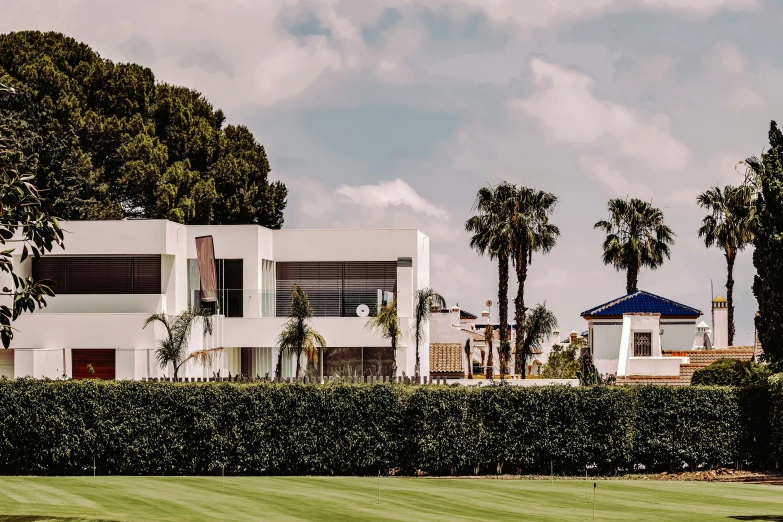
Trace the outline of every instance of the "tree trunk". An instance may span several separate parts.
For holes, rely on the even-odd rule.
[[[278,349],[278,356],[277,363],[275,371],[275,379],[279,381],[281,380],[282,362],[283,352],[282,354],[282,349]]]
[[[473,377],[472,373],[472,369],[470,353],[466,353],[467,365],[467,370],[468,372],[467,377],[468,379],[472,379]]]
[[[415,362],[414,377],[418,377],[420,373],[420,364],[419,345],[419,341],[417,337],[416,342],[415,358]]]
[[[498,255],[498,294],[499,326],[500,330],[499,335],[500,346],[499,351],[501,380],[508,371],[508,361],[506,356],[509,351],[507,347],[509,340],[508,315],[508,293],[509,271],[509,261],[507,252],[501,251]]]
[[[734,321],[733,290],[734,283],[733,276],[733,270],[736,257],[736,252],[731,249],[727,249],[726,255],[727,265],[727,280],[726,284],[727,296],[728,318],[728,346],[734,346],[734,341],[735,328]]]
[[[629,294],[637,291],[638,283],[638,278],[639,266],[630,266],[627,270],[627,279],[626,288],[627,294]]]
[[[396,359],[397,339],[395,335],[391,335],[392,357],[391,376],[393,380],[396,376],[397,367],[396,363]]]
[[[524,336],[524,325],[526,309],[524,302],[524,287],[527,276],[528,262],[528,252],[526,247],[521,246],[518,253],[516,267],[516,272],[518,284],[518,288],[517,295],[514,301],[515,307],[515,328],[516,332],[515,353],[515,373],[520,374],[522,379],[526,378],[526,354],[521,353],[520,346]]]
[[[487,364],[486,368],[485,375],[487,379],[492,380],[494,376],[494,365],[493,352],[492,341],[491,337],[486,340],[488,351]]]
[[[299,354],[297,354],[297,359],[296,374],[296,378],[297,380],[300,376],[301,366],[301,353]]]
[[[177,382],[178,378],[178,374],[179,366],[177,366],[174,362],[173,365],[173,378],[174,382]]]

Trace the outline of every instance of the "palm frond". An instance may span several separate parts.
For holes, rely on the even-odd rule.
[[[181,366],[190,361],[194,361],[199,364],[204,366],[212,364],[216,356],[223,352],[224,348],[220,347],[214,348],[204,349],[191,352],[181,361],[180,366]]]

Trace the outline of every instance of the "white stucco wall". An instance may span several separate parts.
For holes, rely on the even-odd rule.
[[[696,328],[696,320],[680,319],[661,319],[661,326],[663,333],[661,336],[661,342],[662,350],[667,351],[689,351],[694,349],[694,343]]]
[[[609,320],[594,320],[588,321],[588,327],[592,334],[590,341],[592,343],[594,363],[599,373],[617,373],[622,331],[622,319],[611,319]]]

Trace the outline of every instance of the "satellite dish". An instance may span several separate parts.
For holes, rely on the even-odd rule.
[[[356,313],[358,317],[368,317],[370,312],[369,307],[365,304],[360,304],[356,309]]]
[[[487,307],[491,307],[493,304],[494,303],[490,300],[487,300],[485,304],[486,304]]]

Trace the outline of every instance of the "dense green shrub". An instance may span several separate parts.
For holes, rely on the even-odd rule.
[[[4,380],[0,382],[0,474],[92,474],[93,457],[100,474],[219,474],[224,467],[227,474],[376,474],[393,468],[407,474],[422,472],[432,474],[495,472],[499,465],[504,472],[547,473],[552,465],[559,473],[577,473],[586,465],[596,465],[599,472],[608,473],[642,464],[651,469],[689,464],[726,465],[740,461],[750,466],[764,467],[780,450],[781,421],[771,422],[770,413],[782,409],[783,394],[778,387],[771,400],[768,387],[723,388],[707,387],[520,387],[497,385],[466,387],[379,385],[325,385],[205,383],[178,384],[133,382]]]
[[[766,365],[748,361],[741,361],[734,359],[719,359],[707,367],[695,371],[692,377],[691,385],[740,386],[764,383],[770,375],[770,371]]]

